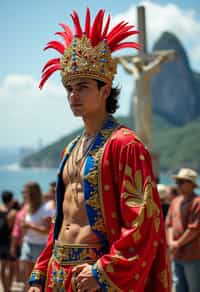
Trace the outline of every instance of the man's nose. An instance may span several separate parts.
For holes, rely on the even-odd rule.
[[[69,94],[70,101],[71,100],[79,100],[80,96],[77,90],[72,90]]]

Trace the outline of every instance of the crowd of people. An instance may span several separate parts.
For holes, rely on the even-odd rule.
[[[28,279],[35,263],[46,243],[51,221],[55,211],[55,200],[56,182],[50,182],[48,192],[42,194],[39,184],[34,182],[25,183],[22,193],[23,202],[21,204],[14,199],[12,191],[3,191],[1,195],[2,203],[0,206],[0,245],[1,281],[5,292],[12,291],[27,291],[28,287]],[[194,170],[188,169],[181,169],[177,175],[171,176],[175,180],[175,184],[171,186],[158,183],[157,187],[159,195],[166,227],[166,231],[168,246],[168,256],[171,268],[171,282],[176,292],[193,291],[200,291],[200,282],[199,278],[200,270],[200,196],[195,194],[194,190],[197,186],[197,174]]]
[[[35,263],[37,258],[46,244],[51,221],[55,211],[55,192],[56,182],[50,182],[48,193],[42,194],[40,186],[37,182],[29,182],[24,185],[22,193],[22,203],[19,203],[14,197],[12,192],[8,191],[3,191],[1,195],[2,203],[0,206],[0,268],[1,270],[0,277],[4,292],[12,291],[27,291],[28,279]]]

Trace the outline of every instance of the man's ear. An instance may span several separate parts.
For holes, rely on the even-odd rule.
[[[105,84],[101,89],[101,95],[104,100],[108,99],[107,98],[110,94],[111,90],[111,86],[109,84]]]

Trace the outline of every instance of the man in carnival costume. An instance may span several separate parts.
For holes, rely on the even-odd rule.
[[[82,117],[85,129],[82,134],[69,144],[63,154],[63,158],[59,168],[56,198],[56,213],[55,220],[50,231],[47,244],[35,265],[29,280],[30,286],[29,292],[47,291],[130,291],[138,292],[144,291],[163,292],[170,291],[168,277],[165,236],[164,228],[155,180],[152,171],[151,159],[148,152],[133,131],[120,124],[110,115],[116,111],[119,90],[111,87],[116,69],[116,61],[111,57],[112,52],[125,48],[134,48],[139,49],[139,44],[132,42],[123,42],[128,37],[138,33],[134,27],[123,21],[109,31],[110,15],[103,26],[105,10],[98,11],[92,25],[90,18],[90,10],[87,8],[84,31],[81,26],[78,15],[75,11],[71,15],[75,29],[75,33],[65,24],[60,24],[64,31],[55,33],[64,39],[64,45],[57,41],[52,41],[48,43],[45,49],[52,48],[60,53],[62,57],[51,60],[44,66],[40,89],[55,70],[61,70],[62,82],[68,93],[68,101],[75,116]]]

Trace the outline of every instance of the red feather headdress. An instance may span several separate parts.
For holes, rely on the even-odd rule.
[[[43,50],[53,49],[60,53],[62,57],[52,59],[47,62],[43,68],[42,73],[42,78],[39,85],[40,89],[41,89],[48,78],[57,70],[61,70],[61,75],[64,86],[68,81],[78,77],[86,77],[103,81],[107,83],[111,84],[116,72],[116,61],[112,58],[111,53],[124,48],[129,48],[140,49],[140,45],[136,42],[123,42],[128,37],[139,33],[133,26],[124,21],[122,21],[116,25],[108,33],[110,22],[110,14],[106,20],[105,25],[103,25],[105,11],[101,9],[97,14],[94,20],[93,24],[91,24],[90,10],[87,7],[84,29],[81,28],[79,17],[75,10],[71,15],[75,30],[74,34],[68,25],[61,23],[60,25],[64,31],[55,33],[63,38],[64,44],[57,41],[50,41]]]

